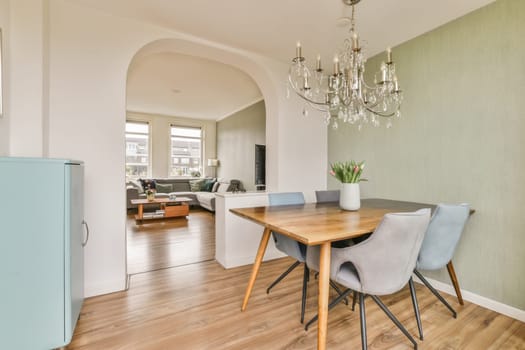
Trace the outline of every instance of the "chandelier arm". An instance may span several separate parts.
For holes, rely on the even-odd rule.
[[[373,90],[377,90],[379,88],[377,84],[372,85],[368,85],[368,84],[365,79],[364,76],[361,81],[365,88],[368,89]]]
[[[396,111],[389,113],[382,113],[374,110],[365,105],[364,104],[365,109],[370,112],[378,116],[388,118],[393,117],[399,109],[399,107],[394,110]]]
[[[292,81],[291,78],[290,74],[289,73],[288,79],[291,87],[297,95],[309,103],[314,105],[323,106],[328,106],[328,103],[324,102],[319,102],[309,99],[300,92],[298,91],[297,90]]]
[[[314,109],[321,112],[328,112],[329,110],[329,106],[325,104],[326,105],[318,105],[311,103],[313,102],[308,101],[309,106]],[[321,108],[324,107],[326,108]]]

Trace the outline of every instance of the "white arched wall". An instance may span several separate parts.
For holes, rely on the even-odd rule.
[[[176,53],[209,59],[225,64],[230,65],[242,71],[252,78],[256,83],[261,91],[265,102],[266,114],[266,130],[267,144],[274,145],[273,149],[278,150],[278,127],[276,127],[276,120],[271,120],[278,115],[279,105],[279,100],[275,85],[272,81],[268,71],[251,57],[246,56],[247,52],[235,51],[215,46],[210,46],[210,43],[191,41],[186,39],[176,38],[164,38],[147,44],[138,51],[131,60],[157,53],[166,52]],[[274,152],[274,154],[268,153],[267,158],[267,168],[274,169],[278,169],[278,153]],[[267,174],[267,187],[270,189],[278,189],[278,179],[274,172]],[[203,100],[207,97],[203,95]]]
[[[47,147],[50,157],[62,157],[80,159],[85,162],[86,176],[85,216],[91,228],[90,242],[85,250],[86,295],[91,296],[124,289],[126,280],[125,241],[125,219],[122,214],[125,209],[125,155],[124,132],[126,109],[126,81],[128,67],[133,57],[166,44],[181,53],[209,58],[236,67],[250,75],[260,88],[265,100],[267,113],[267,133],[268,183],[271,190],[312,190],[326,187],[326,128],[320,118],[311,117],[306,119],[299,117],[302,107],[298,99],[286,100],[286,82],[287,65],[264,57],[154,26],[108,15],[59,0],[50,0],[48,10],[50,27],[48,40],[49,84],[48,91],[49,99]],[[21,134],[9,137],[25,137]]]

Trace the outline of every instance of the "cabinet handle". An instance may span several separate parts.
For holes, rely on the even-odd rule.
[[[86,238],[84,242],[82,243],[82,247],[85,247],[89,239],[89,227],[86,221],[84,220],[83,219],[82,223],[86,228]]]

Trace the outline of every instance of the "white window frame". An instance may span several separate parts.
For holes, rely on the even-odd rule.
[[[192,177],[191,174],[174,174],[173,169],[182,166],[187,165],[191,168],[193,163],[192,160],[196,159],[190,156],[184,157],[189,159],[188,163],[182,163],[182,156],[177,164],[173,163],[173,157],[172,153],[173,147],[173,139],[174,137],[191,140],[199,140],[200,144],[200,150],[199,159],[198,170],[203,177],[204,162],[203,164],[204,148],[204,129],[200,126],[191,126],[172,123],[169,129],[169,160],[168,173],[169,177]],[[198,137],[193,136],[177,135],[173,135],[173,128],[187,129],[191,130],[191,129],[200,131],[200,136]]]
[[[152,155],[151,151],[152,147],[152,138],[151,127],[150,122],[141,120],[128,119],[126,122],[126,127],[128,123],[133,124],[143,124],[147,126],[147,133],[135,132],[128,132],[126,128],[125,133],[126,150],[125,148],[126,156],[125,154],[126,160],[125,165],[127,169],[128,163],[128,159],[127,161],[128,153],[127,154],[128,149],[127,145],[128,139],[128,135],[133,135],[146,136],[147,140],[147,148],[148,150],[147,155],[141,155],[143,156],[147,156],[148,161],[147,162],[147,170],[145,175],[129,176],[126,170],[126,180],[142,178],[150,178],[152,171]]]

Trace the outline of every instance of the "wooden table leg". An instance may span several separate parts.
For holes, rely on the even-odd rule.
[[[139,204],[138,207],[138,217],[141,221],[143,218],[143,204]]]
[[[318,310],[318,343],[317,350],[326,350],[327,327],[328,311],[329,287],[330,272],[331,250],[331,246],[330,242],[322,244],[320,248],[320,258],[319,281]]]
[[[271,233],[270,229],[265,228],[263,233],[261,239],[257,253],[248,285],[245,294],[242,306],[240,311],[245,311],[250,296],[261,264],[265,253],[266,249]]]
[[[457,278],[455,272],[452,262],[451,260],[447,265],[447,269],[450,277],[457,296],[460,305],[464,305],[464,304],[461,292]]]

